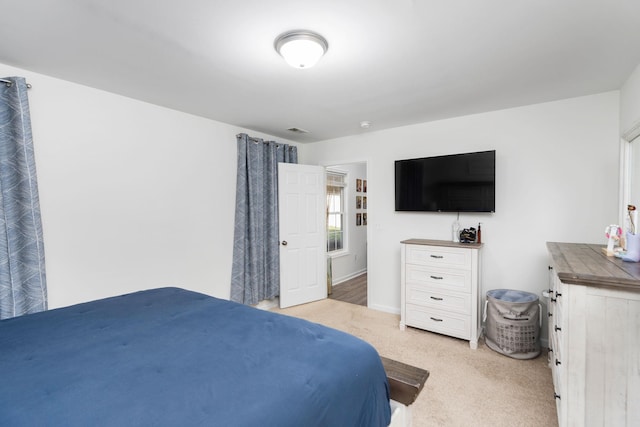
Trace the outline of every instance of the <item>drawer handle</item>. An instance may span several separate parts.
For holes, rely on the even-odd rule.
[[[556,292],[555,291],[556,297],[558,297],[562,296],[562,293]]]
[[[553,315],[553,313],[549,312],[548,313],[548,317],[552,317]]]
[[[558,300],[554,298],[550,298],[550,300],[553,304],[554,303]]]
[[[437,322],[441,322],[444,320],[436,318],[432,317],[429,318],[432,320]]]
[[[559,394],[555,393],[554,394],[554,398],[556,399],[560,399],[561,397]]]
[[[557,358],[555,361],[556,366],[561,365],[561,363]]]
[[[444,299],[439,297],[430,296],[431,299],[438,301],[442,301]]]
[[[554,329],[557,333],[557,331],[561,331],[562,329],[556,325],[555,327],[554,325]]]
[[[441,255],[430,255],[431,258],[439,259],[443,259],[445,257]]]
[[[442,280],[443,278],[444,277],[436,276],[431,275],[430,277],[433,279],[438,280]]]

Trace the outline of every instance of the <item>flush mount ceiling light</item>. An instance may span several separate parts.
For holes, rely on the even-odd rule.
[[[316,64],[328,49],[328,43],[325,38],[318,34],[310,31],[302,30],[297,30],[284,33],[277,37],[274,43],[275,50],[283,57],[288,64],[295,68],[309,68]]]

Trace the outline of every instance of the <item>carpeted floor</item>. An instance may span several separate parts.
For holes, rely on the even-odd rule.
[[[370,309],[357,305],[328,299],[277,311],[283,314],[302,318],[350,333],[372,344],[378,351],[380,355],[426,369],[431,373],[425,387],[412,407],[414,427],[433,426],[545,426],[557,426],[556,414],[552,380],[545,353],[533,360],[515,360],[493,351],[481,342],[477,350],[470,350],[468,342],[408,327],[404,332],[399,330],[399,316]]]

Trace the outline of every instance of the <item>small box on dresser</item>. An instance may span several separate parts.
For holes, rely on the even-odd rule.
[[[438,240],[410,239],[401,242],[401,313],[400,330],[409,326],[468,340],[471,348],[475,349],[481,333],[481,290],[480,253],[482,244],[464,244]]]

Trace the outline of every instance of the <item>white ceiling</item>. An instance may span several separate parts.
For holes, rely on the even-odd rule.
[[[369,131],[619,89],[640,60],[640,0],[180,0],[0,0],[0,62],[291,140],[308,142],[367,132],[358,126],[363,119],[373,123]],[[273,41],[282,31],[305,28],[322,34],[329,42],[329,51],[313,69],[301,70],[289,67],[273,49]],[[286,130],[292,127],[306,129],[311,133],[301,136]]]

